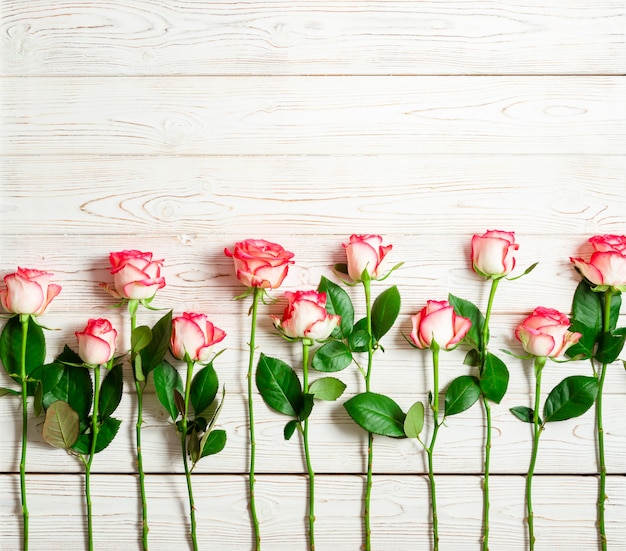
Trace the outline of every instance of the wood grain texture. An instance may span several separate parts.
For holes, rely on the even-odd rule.
[[[305,156],[188,156],[128,157],[39,155],[35,161],[29,156],[0,157],[2,235],[20,234],[61,235],[68,240],[94,235],[148,235],[158,249],[163,248],[154,239],[155,235],[177,236],[191,251],[206,235],[235,239],[250,235],[313,236],[316,252],[304,250],[297,240],[298,258],[303,254],[324,255],[335,235],[376,231],[393,239],[398,234],[414,234],[416,253],[433,240],[419,237],[446,235],[449,248],[453,234],[465,238],[488,227],[518,229],[518,239],[525,241],[520,254],[528,247],[524,233],[543,236],[582,236],[623,231],[623,214],[626,210],[623,176],[626,172],[626,156],[576,155],[443,155]],[[423,263],[435,259],[436,249],[420,254]],[[116,239],[110,246],[116,246],[123,239]]]
[[[2,132],[4,153],[17,155],[66,154],[165,155],[317,154],[402,155],[429,154],[626,154],[626,85],[621,77],[481,77],[471,76],[419,77],[345,77],[187,77],[126,79],[110,78],[49,78],[42,80],[11,78],[2,80],[3,95]]]
[[[483,1],[467,2],[405,1],[295,1],[210,2],[157,0],[88,2],[7,0],[2,3],[1,50],[3,75],[134,75],[167,74],[485,74],[590,73],[619,74],[625,71],[624,3],[618,1],[556,0],[548,4],[535,0],[523,2]]]
[[[597,482],[595,478],[536,476],[534,487],[535,519],[538,551],[565,551],[571,549],[594,549],[598,543],[593,520]],[[423,476],[378,475],[374,479],[372,498],[372,546],[383,551],[427,550],[431,548],[427,481]],[[66,475],[50,476],[30,475],[32,551],[78,550],[84,548],[83,482],[81,477]],[[240,476],[196,476],[194,480],[199,528],[198,535],[201,547],[238,551],[251,547],[251,533],[245,501],[246,480]],[[264,548],[273,551],[291,551],[306,547],[305,516],[306,477],[300,476],[260,476],[257,484],[259,511]],[[316,550],[359,549],[362,540],[360,516],[363,479],[359,476],[321,476],[317,477]],[[93,475],[94,533],[96,549],[140,549],[139,515],[135,476]],[[477,477],[441,476],[437,477],[440,517],[440,549],[449,551],[478,548],[480,540],[480,481]],[[151,549],[165,551],[187,545],[187,515],[184,477],[175,475],[147,476],[146,486],[152,518],[150,534]],[[492,481],[492,528],[490,541],[493,548],[520,551],[526,548],[523,499],[524,478],[519,476],[493,476]],[[19,546],[19,516],[15,507],[18,491],[18,478],[12,475],[0,475],[0,490],[7,498],[0,502],[0,550],[11,551]],[[620,549],[626,545],[622,525],[626,506],[624,477],[609,477],[610,501],[607,507],[607,529],[611,548]]]

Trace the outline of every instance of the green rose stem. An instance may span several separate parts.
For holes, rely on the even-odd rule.
[[[314,534],[315,510],[314,505],[315,501],[314,492],[314,472],[312,467],[309,449],[309,441],[308,436],[309,422],[308,418],[304,420],[304,429],[301,424],[298,425],[302,433],[305,456],[309,480],[309,547],[310,551],[314,551],[315,547],[314,538]],[[303,345],[303,393],[307,394],[309,390],[308,379],[308,370],[309,354],[311,342],[305,339],[302,341]]]
[[[599,377],[598,386],[598,392],[596,402],[596,416],[598,447],[600,470],[600,486],[597,506],[598,512],[598,526],[600,534],[601,546],[602,550],[606,551],[607,547],[607,539],[605,527],[605,503],[608,498],[606,494],[606,475],[607,471],[605,459],[604,433],[603,424],[603,412],[602,408],[603,404],[603,389],[608,365],[604,363]],[[606,333],[610,331],[610,314],[613,291],[609,287],[604,294],[603,331]]]
[[[184,410],[182,414],[180,440],[181,438],[181,448],[186,479],[190,510],[190,519],[191,525],[190,532],[194,551],[198,551],[196,528],[195,508],[190,471],[187,458],[188,454],[187,447],[188,415],[189,408],[191,384],[194,364],[186,352],[185,359],[187,366],[187,371],[184,395]]]
[[[99,421],[98,416],[100,388],[100,366],[95,366],[94,371],[94,401],[91,426],[92,432],[91,445],[89,459],[85,461],[84,456],[81,456],[85,466],[85,493],[87,509],[88,535],[88,549],[93,551],[93,520],[92,511],[91,488],[91,482],[90,478],[93,459],[96,453],[96,447],[99,430]]]
[[[255,539],[255,550],[260,551],[261,547],[261,543],[259,523],[256,510],[255,493],[255,469],[256,447],[254,425],[253,392],[253,370],[255,346],[255,335],[256,331],[258,306],[259,300],[263,293],[263,289],[259,287],[254,287],[253,294],[253,300],[251,308],[251,329],[249,345],[249,363],[247,375],[248,408],[249,424],[250,446],[249,479],[249,501],[250,511],[253,523]]]
[[[482,402],[485,413],[486,423],[486,436],[484,458],[483,497],[483,542],[482,547],[483,551],[488,551],[490,501],[489,490],[490,459],[491,451],[492,429],[492,421],[490,404],[486,396],[482,393]],[[480,365],[481,375],[484,369],[487,352],[489,337],[489,323],[493,304],[500,277],[492,280],[492,281],[485,318],[481,343]]]
[[[26,465],[27,443],[27,424],[28,420],[27,401],[28,394],[27,389],[26,362],[27,339],[30,316],[29,314],[20,314],[20,320],[22,331],[22,338],[20,370],[22,405],[22,440],[20,466],[20,479],[21,499],[23,519],[23,550],[28,551],[29,518],[29,514],[26,497]]]
[[[432,525],[433,535],[433,550],[438,551],[439,547],[438,520],[435,479],[434,473],[433,453],[440,425],[438,417],[439,407],[439,379],[438,374],[440,347],[433,341],[431,345],[433,362],[433,369],[434,387],[431,408],[433,412],[433,421],[434,427],[430,443],[426,449],[428,460],[429,478],[431,498]]]
[[[147,503],[145,487],[145,474],[143,466],[142,448],[141,441],[141,433],[143,422],[143,392],[144,386],[142,373],[138,379],[136,367],[137,354],[133,349],[131,344],[131,363],[133,367],[133,372],[137,397],[136,445],[137,464],[139,477],[140,492],[142,511],[142,543],[144,551],[148,549],[148,534],[149,530],[148,519]],[[130,299],[128,307],[131,325],[131,337],[136,328],[136,314],[139,302],[135,299]]]
[[[539,438],[545,426],[539,422],[539,414],[540,400],[542,371],[546,363],[547,358],[542,356],[535,357],[534,368],[536,381],[535,384],[535,397],[533,413],[533,445],[531,459],[526,479],[526,497],[529,546],[530,551],[534,550],[535,543],[534,526],[534,519],[532,501],[532,480],[536,463],[538,450]]]
[[[374,436],[372,432],[368,432],[368,451],[367,472],[364,513],[365,533],[366,540],[365,545],[366,551],[371,551],[371,528],[370,517],[373,464],[373,444]],[[365,378],[366,388],[366,392],[370,392],[370,382],[373,363],[373,349],[371,295],[370,279],[367,277],[362,280],[365,296],[366,318],[368,338],[368,344],[367,348],[368,358],[368,363]]]

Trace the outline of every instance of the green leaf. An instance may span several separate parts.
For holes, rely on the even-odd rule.
[[[463,360],[463,364],[472,367],[478,367],[480,364],[480,354],[478,350],[472,347],[467,353]]]
[[[278,359],[261,354],[257,367],[256,376],[256,381],[257,387],[266,404],[273,409],[279,412],[293,417],[297,417],[302,407],[302,394],[301,385],[297,375],[289,365]]]
[[[43,409],[43,387],[40,381],[37,381],[34,394],[33,406],[34,412],[36,417],[39,417]]]
[[[100,417],[108,417],[113,414],[120,403],[123,391],[123,377],[122,364],[117,364],[107,373],[102,383],[100,390],[99,406],[98,408]]]
[[[288,441],[289,440],[290,440],[298,426],[299,422],[298,420],[290,420],[285,426],[283,431],[284,439]]]
[[[311,415],[314,404],[314,398],[313,394],[307,393],[302,394],[302,402],[300,410],[298,414],[298,420],[305,421]]]
[[[317,349],[314,354],[312,359],[311,366],[318,371],[323,372],[337,372],[342,370],[349,366],[353,359],[351,352],[343,342],[339,341],[329,341]]]
[[[101,421],[96,442],[95,453],[99,453],[108,447],[118,432],[122,421],[111,417],[107,417],[101,420]],[[82,433],[71,449],[79,454],[88,455],[91,453],[91,447],[92,437],[91,433]]]
[[[195,425],[192,431],[187,442],[187,452],[193,463],[195,465],[200,458],[200,438],[196,429]]]
[[[53,387],[57,385],[63,376],[64,368],[63,364],[55,360],[53,363],[41,365],[32,372],[31,378],[40,382],[42,387],[42,394],[48,393]]]
[[[148,326],[139,326],[134,329],[131,335],[131,350],[136,354],[137,354],[148,345],[152,339],[152,332]]]
[[[92,406],[93,394],[92,382],[89,370],[85,368],[71,365],[63,365],[62,375],[56,385],[43,394],[43,402],[44,408],[48,409],[55,401],[60,400],[68,403],[72,409],[76,412],[83,423],[87,421]]]
[[[407,412],[404,424],[404,431],[406,436],[410,438],[418,438],[424,426],[424,405],[420,402],[416,402],[411,406]]]
[[[520,420],[527,423],[533,423],[534,411],[533,409],[525,406],[518,406],[510,408],[511,413]],[[543,424],[540,418],[538,423]]]
[[[191,382],[190,395],[190,400],[196,415],[202,414],[213,402],[217,394],[219,386],[218,377],[212,363],[210,363],[198,371]]]
[[[451,382],[446,392],[445,403],[444,416],[451,416],[462,412],[470,408],[479,398],[481,394],[480,384],[477,378],[472,376],[465,375],[458,377]]]
[[[506,393],[508,387],[509,377],[509,372],[503,361],[493,354],[488,353],[485,359],[485,364],[480,379],[480,389],[487,399],[497,404],[499,404]]]
[[[578,342],[567,349],[566,354],[569,358],[579,357],[583,359],[593,358],[596,341],[598,335],[595,329],[586,326],[580,322],[572,320],[569,330],[573,332],[577,332],[581,334],[581,337]]]
[[[379,295],[374,302],[372,309],[372,334],[375,341],[379,341],[392,327],[396,320],[399,314],[401,305],[401,300],[399,292],[396,286],[392,286]]]
[[[20,392],[9,388],[1,387],[0,388],[0,397],[7,395],[14,395],[18,396],[22,394]]]
[[[484,328],[485,320],[483,315],[476,305],[469,301],[456,296],[452,294],[448,294],[448,301],[457,315],[470,319],[471,323],[471,327],[463,340],[469,346],[477,350],[481,350],[482,336]]]
[[[317,291],[326,293],[327,302],[326,303],[326,310],[329,314],[340,315],[341,319],[339,327],[334,330],[332,336],[336,338],[344,339],[348,337],[352,331],[354,322],[354,308],[348,293],[339,286],[322,275]]]
[[[577,417],[585,413],[593,404],[596,398],[598,391],[598,381],[596,377],[580,376],[571,376],[564,379],[552,389],[546,400],[544,407],[544,412],[545,422],[561,421]]]
[[[584,280],[580,282],[575,291],[572,306],[572,313],[573,319],[594,332],[595,336],[599,335],[602,330],[602,297],[600,293],[593,292],[589,283]]]
[[[404,428],[405,414],[397,403],[389,397],[379,394],[370,392],[366,392],[357,395],[345,402],[344,406],[351,418],[360,426],[367,431],[373,433],[386,436],[398,438],[405,438]]]
[[[348,269],[347,263],[336,263],[333,268],[336,272],[347,275],[349,274]]]
[[[6,323],[0,335],[0,360],[8,374],[20,380],[22,351],[23,329],[20,320],[20,316],[12,316]],[[38,367],[44,363],[46,354],[46,345],[42,327],[29,318],[28,324],[25,363],[25,374],[28,376]],[[34,384],[29,391],[30,396],[34,390]]]
[[[366,352],[368,349],[368,345],[370,338],[367,328],[367,318],[362,318],[354,325],[352,333],[349,335],[347,345],[352,352]]]
[[[172,325],[172,312],[171,310],[157,321],[152,330],[152,338],[149,344],[142,349],[140,353],[142,360],[142,365],[143,371],[146,376],[154,370],[164,359],[169,347],[171,337]]]
[[[598,347],[595,355],[595,359],[602,364],[610,364],[616,360],[620,354],[624,346],[626,339],[626,328],[621,328],[615,330],[610,333],[601,333],[598,339]]]
[[[69,404],[63,401],[56,401],[50,406],[46,412],[45,420],[43,425],[42,434],[43,439],[49,444],[54,447],[64,449],[70,449],[77,440],[80,432],[80,422],[78,414],[71,408]]]
[[[613,293],[611,297],[610,313],[609,330],[614,331],[617,325],[619,317],[622,301],[621,295],[619,294]]]
[[[178,418],[179,411],[176,404],[175,394],[175,390],[182,394],[183,390],[183,384],[181,376],[175,368],[168,362],[164,360],[154,369],[154,382],[156,394],[159,401],[174,421]]]
[[[225,430],[217,429],[210,432],[208,436],[204,441],[202,446],[202,450],[200,456],[202,458],[207,456],[216,454],[222,451],[226,444],[227,438],[227,434]]]
[[[316,399],[328,401],[335,401],[342,395],[346,387],[345,383],[338,379],[333,377],[324,377],[316,380],[309,386],[309,391],[314,397]]]

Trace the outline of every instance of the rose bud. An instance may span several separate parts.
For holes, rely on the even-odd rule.
[[[444,350],[450,350],[456,347],[471,328],[471,321],[456,314],[453,307],[446,301],[439,301],[429,300],[424,308],[419,312],[411,317],[413,328],[409,338],[419,349],[431,348],[435,345]]]
[[[284,312],[282,319],[271,314],[271,317],[276,328],[289,338],[305,338],[315,340],[322,340],[327,339],[340,322],[342,317],[335,315],[331,315],[326,310],[326,294],[313,291],[299,291],[295,292],[284,292],[289,302]]]
[[[383,261],[388,252],[392,249],[392,245],[382,246],[382,237],[379,235],[351,235],[348,243],[342,245],[346,250],[348,274],[353,281],[357,282],[362,281],[364,270],[368,274],[370,279],[376,279],[382,275],[382,267]]]
[[[5,311],[17,314],[25,314],[38,316],[43,314],[52,300],[60,293],[61,289],[59,285],[48,283],[53,274],[43,271],[18,267],[18,271],[3,278],[7,288],[0,290],[0,301]]]
[[[90,319],[82,332],[75,332],[78,342],[78,354],[83,362],[88,365],[106,365],[114,355],[117,332],[108,320],[102,319]]]
[[[474,272],[483,277],[488,278],[498,278],[509,274],[515,266],[515,260],[514,253],[519,247],[515,242],[515,237],[513,232],[508,232],[497,230],[490,230],[481,235],[474,235],[472,238],[472,265]]]
[[[538,307],[516,328],[515,335],[525,351],[535,356],[557,358],[563,355],[568,348],[577,343],[581,337],[581,333],[569,332],[570,322],[566,315],[554,309]]]
[[[164,260],[152,260],[152,253],[133,250],[110,253],[111,272],[114,277],[114,290],[103,285],[109,292],[117,298],[137,300],[152,299],[157,291],[165,286],[165,279],[159,274]]]
[[[619,292],[626,291],[626,236],[604,235],[592,237],[588,240],[593,244],[594,250],[588,263],[583,258],[570,258],[576,269],[588,282],[595,286],[605,286]]]
[[[185,359],[186,352],[190,360],[195,361],[205,362],[209,359],[211,352],[211,346],[225,339],[226,333],[212,324],[204,314],[190,313],[183,313],[183,315],[172,319],[172,332],[170,345],[170,349],[174,357],[181,360]]]
[[[289,266],[294,263],[291,259],[295,255],[291,252],[287,251],[280,245],[260,239],[249,239],[236,243],[232,252],[227,249],[223,250],[226,256],[233,258],[238,280],[248,287],[257,287],[265,289],[274,289],[280,286],[287,275]]]

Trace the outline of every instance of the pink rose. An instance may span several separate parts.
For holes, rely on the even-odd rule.
[[[450,350],[457,346],[471,328],[471,321],[456,314],[452,306],[446,301],[439,301],[429,300],[424,308],[419,312],[411,317],[413,327],[410,338],[419,349],[432,348],[434,343],[444,350]]]
[[[3,278],[7,288],[0,290],[0,301],[5,311],[17,314],[27,314],[37,316],[43,314],[54,297],[60,293],[61,289],[59,285],[48,283],[53,274],[38,270],[18,267],[18,271]]]
[[[535,356],[556,358],[563,355],[568,348],[578,342],[582,334],[569,331],[570,323],[566,315],[554,309],[538,307],[516,328],[515,335],[525,351]]]
[[[392,245],[382,246],[382,237],[379,235],[351,235],[348,243],[342,245],[346,250],[348,274],[353,281],[358,282],[362,280],[362,276],[365,270],[371,279],[376,279],[382,275],[382,264],[384,259],[388,252],[392,249]]]
[[[233,258],[238,280],[248,287],[259,287],[265,289],[274,289],[280,286],[288,273],[289,265],[294,263],[291,259],[294,254],[286,250],[280,245],[259,239],[249,239],[236,243],[233,251],[224,250],[226,256]]]
[[[618,291],[626,291],[626,236],[606,235],[599,235],[589,239],[595,249],[588,263],[583,258],[569,258],[581,275],[593,285],[610,287]]]
[[[284,312],[282,319],[273,315],[271,317],[276,328],[280,330],[285,336],[292,338],[305,338],[315,340],[322,340],[327,339],[340,322],[342,317],[335,315],[331,315],[326,310],[326,294],[313,291],[299,291],[295,292],[284,292],[289,302]]]
[[[108,320],[102,319],[90,319],[82,332],[75,332],[78,342],[78,354],[84,363],[90,365],[106,365],[114,355],[117,332]]]
[[[160,270],[163,264],[163,260],[152,260],[152,253],[135,250],[126,250],[110,253],[111,272],[114,277],[114,290],[104,283],[100,285],[116,298],[138,300],[150,299],[154,297],[157,291],[165,286],[165,280],[160,274]]]
[[[183,313],[183,315],[172,319],[172,332],[170,346],[172,354],[178,359],[184,360],[186,352],[192,361],[197,361],[204,362],[209,359],[211,346],[225,339],[226,333],[212,324],[204,314],[188,313]]]
[[[473,270],[480,276],[488,278],[501,277],[510,273],[515,266],[514,252],[520,247],[515,242],[515,237],[513,232],[508,232],[497,230],[490,230],[481,235],[474,235],[471,242],[472,248],[472,253],[471,257]]]

